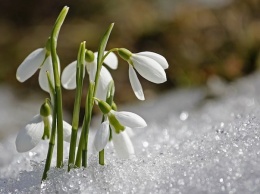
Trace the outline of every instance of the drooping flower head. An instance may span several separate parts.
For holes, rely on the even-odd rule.
[[[40,114],[35,115],[30,122],[27,123],[26,126],[19,131],[15,142],[17,151],[20,152],[26,152],[32,149],[39,143],[41,139],[49,139],[50,135],[50,130],[52,123],[52,119],[50,107],[46,101],[41,107],[40,112]],[[71,125],[64,121],[63,122],[63,128],[64,134],[63,132],[63,137],[65,141],[70,142],[71,130]]]
[[[112,140],[113,144],[118,156],[121,158],[128,158],[132,155],[134,154],[134,148],[130,138],[125,130],[126,127],[131,128],[142,128],[147,126],[147,125],[143,118],[136,114],[131,112],[121,111],[114,111],[106,102],[99,100],[98,103],[99,107],[103,113],[103,114],[107,115],[108,119],[101,124],[101,128],[96,133],[94,141],[94,145],[97,151],[101,151],[105,147],[109,140],[110,134],[111,136],[109,127],[111,127],[112,135]]]
[[[128,50],[124,48],[120,48],[119,50],[118,48],[118,53],[121,58],[128,62],[129,66],[129,77],[131,85],[136,96],[139,100],[144,100],[145,98],[144,96],[142,87],[135,71],[135,70],[143,77],[149,81],[150,81],[157,84],[165,82],[167,80],[166,76],[165,69],[167,69],[169,65],[165,58],[163,56],[153,52],[145,51],[146,52],[133,53]]]
[[[49,72],[51,80],[53,81],[54,79],[51,56],[49,49],[49,40],[48,40],[45,48],[39,48],[34,51],[28,55],[20,65],[17,70],[16,75],[17,80],[21,82],[25,81],[35,74],[38,69],[40,69],[39,78],[39,84],[42,89],[47,92],[49,92],[49,87],[46,72],[47,71]]]
[[[63,71],[61,78],[61,80],[62,84],[65,89],[75,89],[76,87],[76,69],[77,61],[73,61],[75,62],[70,63]],[[100,75],[96,93],[96,97],[100,99],[105,100],[105,99],[109,84],[112,79],[112,77],[106,67],[102,66],[100,71]],[[86,53],[86,59],[85,66],[87,71],[89,75],[89,81],[93,83],[95,79],[97,68],[97,58],[98,54],[97,52],[93,53],[92,51],[87,50]],[[118,60],[115,54],[111,52],[107,56],[104,61],[105,64],[112,69],[116,69],[118,65]],[[85,76],[85,71],[84,74]]]

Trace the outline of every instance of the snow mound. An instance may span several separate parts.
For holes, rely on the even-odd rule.
[[[117,159],[111,144],[106,149],[106,166],[98,165],[97,153],[92,151],[89,157],[88,169],[74,169],[65,174],[66,166],[62,169],[51,168],[47,180],[40,185],[48,143],[43,142],[31,151],[23,154],[16,153],[14,146],[14,137],[11,137],[0,145],[0,193],[200,193],[260,193],[260,88],[260,75],[256,74],[249,77],[241,79],[230,85],[223,85],[222,93],[214,98],[207,98],[207,93],[205,89],[183,90],[168,93],[153,101],[123,109],[133,111],[145,118],[148,124],[147,128],[134,130],[135,134],[132,139],[136,152],[136,157],[126,160]],[[65,153],[67,154],[69,146],[65,143]]]

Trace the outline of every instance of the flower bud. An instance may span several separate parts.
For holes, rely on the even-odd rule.
[[[90,50],[86,50],[85,55],[85,60],[88,62],[93,62],[95,57],[93,52]]]
[[[51,109],[49,103],[48,104],[47,99],[42,105],[40,109],[40,115],[43,117],[49,117],[47,116],[51,115]]]
[[[126,61],[130,61],[129,60],[132,55],[132,52],[124,48],[119,48],[118,51],[119,56],[124,60]]]
[[[112,109],[110,105],[104,101],[100,100],[98,100],[98,105],[103,114],[108,114],[111,110]]]

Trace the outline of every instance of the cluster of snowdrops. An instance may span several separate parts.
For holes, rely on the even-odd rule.
[[[94,147],[99,153],[99,164],[104,165],[105,161],[104,150],[108,142],[112,142],[117,155],[121,158],[128,158],[134,154],[134,148],[132,143],[128,134],[131,129],[145,127],[147,126],[145,120],[135,113],[123,111],[117,111],[117,107],[114,101],[115,85],[113,79],[106,66],[112,69],[117,69],[118,63],[117,55],[129,64],[129,77],[131,85],[136,96],[140,101],[145,99],[142,87],[136,73],[136,71],[144,78],[154,83],[162,83],[166,81],[166,76],[165,71],[168,67],[168,63],[164,57],[156,53],[147,51],[138,53],[133,53],[124,48],[114,48],[106,51],[106,45],[114,24],[110,25],[101,40],[97,53],[87,49],[85,41],[80,44],[78,53],[77,60],[71,63],[60,74],[60,63],[56,48],[59,32],[67,14],[69,8],[65,6],[60,13],[55,23],[51,34],[46,43],[45,47],[37,49],[30,54],[21,64],[17,70],[16,76],[19,82],[23,82],[32,76],[39,68],[39,84],[42,89],[49,93],[50,97],[45,99],[39,110],[39,114],[35,115],[19,132],[16,139],[16,147],[18,152],[26,152],[32,149],[42,140],[49,140],[49,145],[42,180],[47,179],[47,173],[50,168],[55,143],[57,150],[56,167],[60,168],[63,167],[63,141],[69,142],[70,146],[68,162],[68,170],[77,167],[87,167],[88,142],[88,138],[93,106],[98,106],[103,115],[100,127],[96,132],[94,143]],[[72,119],[72,123],[70,124],[63,120],[62,97],[61,85],[66,89],[76,89],[74,106]],[[84,118],[80,134],[78,133],[79,125],[79,115],[83,86],[83,82],[87,71],[88,78],[88,84]]]

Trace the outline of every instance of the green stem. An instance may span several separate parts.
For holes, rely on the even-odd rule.
[[[99,154],[99,164],[101,165],[105,165],[105,153],[104,149],[100,151]]]
[[[88,93],[86,98],[85,113],[85,117],[84,117],[82,129],[79,143],[77,153],[75,164],[76,167],[81,167],[82,164],[85,168],[87,165],[87,154],[88,136],[90,123],[92,110],[93,105],[91,105],[90,96],[94,95],[93,94],[94,86],[93,82],[92,84],[91,82],[88,91]]]
[[[111,107],[113,102],[115,89],[114,85],[114,81],[111,81],[109,84],[109,85],[106,98],[106,101]],[[99,154],[99,163],[100,165],[104,165],[105,163],[105,153],[104,149],[100,151]],[[104,121],[106,116],[104,115],[103,114],[102,121],[103,123]]]
[[[49,171],[51,163],[53,152],[54,147],[55,143],[56,133],[56,108],[57,108],[55,104],[53,106],[53,118],[52,125],[51,136],[50,138],[48,151],[46,160],[43,174],[42,179],[42,181],[46,179],[47,177],[47,172]]]
[[[78,54],[77,68],[76,75],[76,83],[77,83],[75,100],[74,105],[73,117],[72,122],[72,131],[70,145],[69,157],[68,168],[68,172],[73,164],[74,166],[75,157],[75,153],[77,138],[77,134],[79,122],[79,117],[81,101],[82,91],[83,81],[83,77],[85,58],[85,42],[84,42],[82,43],[81,43]]]
[[[84,132],[86,121],[85,117],[84,117],[82,129],[80,139],[78,146],[77,154],[76,157],[75,166],[77,167],[81,167],[82,155],[82,151],[84,139],[84,135],[81,135],[85,133]]]
[[[99,154],[99,164],[101,165],[105,165],[105,150],[104,149],[100,151]],[[102,123],[103,123],[105,119],[105,115],[103,115],[102,119]]]
[[[68,170],[69,172],[72,167],[73,169],[75,158],[76,143],[77,141],[77,129],[79,128],[76,128],[72,127],[71,138],[70,144],[69,157],[68,166]]]
[[[85,110],[84,127],[82,130],[80,139],[76,161],[75,165],[78,166],[80,161],[79,161],[81,158],[82,162],[82,166],[87,167],[87,160],[88,140],[89,130],[94,102],[94,98],[95,96],[98,83],[100,71],[102,66],[104,53],[108,39],[113,28],[114,24],[113,22],[109,27],[108,29],[105,33],[101,41],[98,52],[97,65],[97,70],[94,83],[90,83],[90,85],[86,101],[87,101]],[[79,151],[80,152],[82,153],[80,155]]]
[[[104,149],[100,151],[99,154],[99,164],[101,165],[105,165],[105,153]],[[102,120],[103,123],[105,119],[105,115],[103,115]]]
[[[57,45],[57,41],[60,29],[63,23],[68,12],[69,8],[65,6],[62,10],[57,19],[54,26],[51,36],[51,53],[53,68],[54,76],[54,80],[56,95],[55,101],[56,101],[57,110],[56,115],[57,113],[57,161],[56,166],[59,168],[63,166],[63,123],[62,102],[62,97],[59,68],[60,68],[59,59],[56,50]]]
[[[118,48],[114,48],[112,49],[107,52],[106,53],[103,57],[102,59],[102,63],[103,63],[105,59],[111,52],[115,52],[118,51]]]
[[[88,140],[90,125],[92,115],[93,103],[93,94],[95,86],[95,84],[91,83],[90,83],[88,96],[87,97],[87,105],[85,111],[86,118],[86,122],[84,126],[86,128],[82,130],[85,132],[83,134],[85,138],[82,140],[84,140],[82,144],[82,166],[86,168],[87,166],[88,147]]]
[[[63,166],[63,123],[62,106],[62,98],[61,89],[60,87],[56,87],[57,97],[56,99],[58,99],[57,102],[57,158],[56,165],[59,169],[60,168]]]
[[[46,180],[47,176],[47,172],[49,171],[51,163],[51,161],[53,153],[54,145],[56,145],[52,143],[50,142],[49,141],[49,146],[46,160],[45,164],[44,173],[43,171],[42,181]]]

